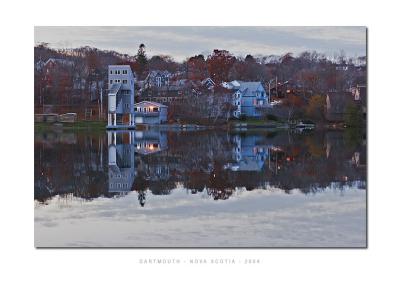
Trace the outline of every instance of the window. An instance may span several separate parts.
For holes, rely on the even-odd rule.
[[[127,84],[127,80],[123,80],[123,84]]]
[[[137,111],[137,107],[134,107],[134,111],[136,112]]]
[[[159,110],[158,106],[157,108],[156,106],[154,109],[153,107],[153,112],[158,112]]]
[[[110,80],[110,84],[114,83],[113,82],[113,80]]]
[[[123,70],[123,74],[127,74],[127,70]]]
[[[129,108],[129,103],[126,103],[125,106],[125,108]]]
[[[110,70],[110,74],[113,74],[113,72],[114,71]]]
[[[118,70],[117,69],[116,74],[120,74],[120,70]]]

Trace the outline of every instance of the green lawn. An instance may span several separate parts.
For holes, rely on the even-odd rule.
[[[263,119],[252,118],[248,118],[244,120],[237,120],[231,121],[232,126],[233,125],[240,124],[246,124],[249,126],[265,126],[278,127],[286,124],[283,122],[273,120]]]
[[[60,128],[58,129],[69,130],[105,130],[106,126],[106,122],[100,121],[77,121],[79,122],[71,123],[34,123],[35,131],[37,131],[50,130]]]

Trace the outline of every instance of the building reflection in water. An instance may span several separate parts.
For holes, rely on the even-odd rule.
[[[157,153],[167,148],[167,141],[165,133],[161,133],[157,131],[107,131],[108,141],[108,192],[110,196],[119,195],[123,195],[133,190],[138,191],[138,199],[141,206],[144,206],[146,201],[146,192],[149,187],[134,187],[136,171],[135,166],[135,151],[138,155],[145,156]],[[168,176],[168,168],[162,165],[152,164],[147,166],[146,177],[139,177],[148,180],[150,180],[156,176]]]
[[[269,147],[263,137],[254,135],[246,136],[235,135],[232,137],[233,147],[233,155],[234,163],[229,163],[225,165],[225,169],[229,169],[233,171],[261,171],[264,165],[265,161],[269,156]]]
[[[148,130],[146,131],[136,131],[134,132],[135,136],[135,151],[140,154],[146,155],[156,153],[167,148],[167,140],[166,135],[165,133],[153,130]]]
[[[134,131],[107,131],[108,141],[108,192],[111,194],[125,194],[132,190],[131,189],[135,178],[134,153]]]
[[[228,133],[207,131],[203,132],[166,132],[154,130],[144,131],[109,131],[103,134],[83,133],[60,135],[54,132],[35,135],[35,200],[43,201],[55,195],[71,195],[86,199],[90,199],[123,195],[131,191],[137,191],[140,205],[144,206],[146,202],[146,195],[169,195],[179,184],[190,193],[207,193],[211,198],[224,200],[229,198],[238,189],[245,189],[249,191],[253,189],[275,187],[288,192],[295,188],[307,194],[339,182],[341,186],[354,182],[361,182],[361,188],[366,183],[366,146],[365,139],[354,139],[341,132],[322,132],[309,135],[280,132],[271,134],[265,133]]]

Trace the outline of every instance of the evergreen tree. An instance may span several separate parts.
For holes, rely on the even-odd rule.
[[[136,56],[137,68],[138,77],[141,78],[143,77],[144,73],[147,69],[148,64],[148,60],[145,51],[145,46],[142,42],[140,45]]]

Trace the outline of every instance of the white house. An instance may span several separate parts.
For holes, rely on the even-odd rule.
[[[134,128],[134,75],[129,65],[110,65],[108,68],[108,84],[109,88],[108,97],[108,122],[107,129],[127,128],[129,129]]]
[[[135,119],[135,123],[142,124],[161,124],[167,121],[168,107],[165,105],[155,102],[147,101],[143,101],[134,105]]]

